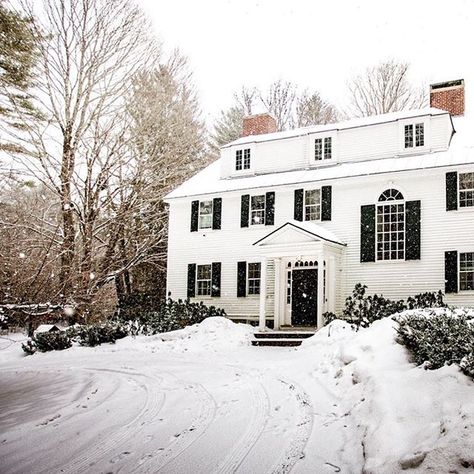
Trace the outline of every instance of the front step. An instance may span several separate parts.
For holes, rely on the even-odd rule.
[[[289,347],[294,346],[300,346],[304,339],[307,339],[315,334],[314,330],[301,331],[295,330],[297,331],[272,331],[256,332],[252,341],[252,346],[285,346]]]
[[[300,346],[304,339],[288,338],[261,338],[259,339],[255,339],[251,341],[253,346],[285,346],[287,347]]]

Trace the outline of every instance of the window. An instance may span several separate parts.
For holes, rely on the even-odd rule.
[[[248,295],[260,295],[260,287],[261,269],[261,265],[258,261],[258,263],[248,263]]]
[[[200,201],[199,206],[199,229],[205,229],[212,228],[213,208],[213,200],[207,201]]]
[[[474,207],[474,173],[459,173],[459,207]]]
[[[460,253],[460,290],[474,290],[474,253]]]
[[[196,277],[197,285],[197,296],[211,296],[211,286],[212,272],[211,265],[209,264],[207,265],[197,265],[197,279]]]
[[[403,201],[403,196],[398,190],[390,189],[382,193],[378,200],[380,204],[377,205],[376,215],[377,237],[376,243],[377,247],[377,260],[396,260],[405,258],[405,205]]]
[[[304,216],[304,220],[307,221],[320,220],[321,204],[320,193],[320,189],[316,189],[312,190],[305,190],[305,205],[304,207],[305,211]]]
[[[424,123],[415,124],[415,137],[414,134],[414,128],[413,124],[405,125],[404,128],[404,138],[405,148],[421,147],[424,146]]]
[[[321,138],[315,139],[315,160],[318,161],[325,159],[332,159],[332,137],[327,137],[323,139]]]
[[[251,225],[265,224],[265,195],[260,195],[256,196],[251,196],[251,210],[250,221]]]
[[[249,169],[250,169],[250,149],[245,149],[241,150],[236,150],[236,170]]]

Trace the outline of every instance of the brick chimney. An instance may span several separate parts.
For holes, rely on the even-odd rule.
[[[465,103],[464,79],[460,79],[441,83],[432,84],[430,87],[430,106],[433,107],[448,111],[452,116],[464,115]]]
[[[264,134],[273,133],[277,131],[277,127],[276,120],[268,113],[263,113],[261,114],[253,115],[244,117],[243,122],[243,129],[242,136],[257,135]]]

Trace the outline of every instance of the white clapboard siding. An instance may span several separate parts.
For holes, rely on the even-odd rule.
[[[272,135],[268,135],[269,139],[265,141],[253,141],[256,137],[248,137],[248,143],[232,145],[222,149],[221,160],[221,178],[228,178],[306,168],[322,164],[314,161],[314,142],[316,138],[332,137],[333,156],[330,163],[338,162],[340,163],[364,160],[387,158],[415,153],[446,150],[449,144],[452,129],[451,120],[449,114],[433,115],[426,112],[418,117],[403,118],[373,125],[358,126],[328,130],[317,132],[315,128],[300,129],[298,136],[289,136],[278,139],[271,139]],[[404,145],[404,124],[424,123],[425,133],[425,146],[415,150],[411,149],[405,150]],[[247,148],[251,149],[251,169],[235,171],[235,151]],[[328,125],[321,128],[332,128]]]

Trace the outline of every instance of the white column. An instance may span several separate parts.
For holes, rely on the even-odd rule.
[[[266,322],[265,318],[266,314],[266,308],[267,274],[267,260],[265,257],[261,262],[261,270],[260,293],[260,297],[259,320],[259,330],[263,332],[266,328]]]
[[[275,274],[274,287],[274,328],[279,330],[281,323],[281,263],[281,258],[275,258],[274,261]]]
[[[322,318],[324,303],[323,291],[324,279],[323,281],[324,275],[324,252],[318,255],[318,286],[317,297],[318,301],[317,308],[317,326],[318,328],[322,327],[323,323],[323,318]],[[327,279],[327,273],[326,276]]]

